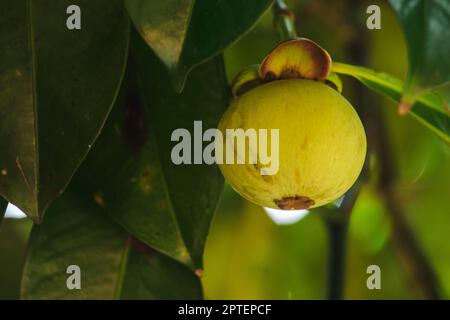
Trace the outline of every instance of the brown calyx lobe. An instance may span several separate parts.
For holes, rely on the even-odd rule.
[[[288,197],[284,197],[281,199],[274,199],[274,203],[282,210],[293,210],[297,209],[297,210],[310,208],[311,206],[315,204],[315,201],[305,196],[292,196]]]
[[[294,79],[296,78],[314,80],[322,80],[326,79],[331,70],[332,61],[330,56],[327,51],[311,40],[306,38],[298,38],[284,41],[275,47],[265,58],[261,64],[259,70],[259,77],[265,82],[286,79]]]
[[[322,48],[315,43],[308,39],[303,39],[305,40],[304,44],[305,48],[304,48],[310,55],[311,62],[314,66],[312,73],[303,74],[304,77],[309,78],[313,80],[323,80],[327,77],[331,70],[332,61],[330,56],[327,51]]]

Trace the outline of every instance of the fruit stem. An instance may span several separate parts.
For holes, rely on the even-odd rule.
[[[339,300],[343,297],[345,273],[346,247],[347,237],[347,232],[351,213],[361,190],[367,178],[367,165],[365,165],[363,171],[358,179],[351,189],[346,193],[339,207],[332,209],[323,209],[321,215],[327,227],[329,242],[328,280],[328,299],[333,300]]]
[[[374,142],[376,155],[380,164],[380,179],[377,187],[386,208],[391,215],[393,230],[392,234],[394,246],[397,252],[398,258],[408,276],[416,287],[420,290],[423,298],[428,299],[437,300],[442,298],[442,288],[435,270],[427,255],[411,227],[407,218],[407,211],[405,205],[399,198],[396,186],[397,182],[397,170],[394,156],[391,149],[389,137],[385,126],[380,116],[375,116],[373,121],[375,122],[377,135],[377,139],[375,143]],[[379,113],[379,109],[375,109]]]
[[[326,224],[328,232],[329,249],[328,274],[328,299],[333,300],[338,300],[342,299],[344,287],[344,283],[346,248],[348,222],[343,219],[338,219],[342,221],[334,220],[326,220]]]
[[[295,28],[295,22],[294,24],[295,18],[294,13],[289,9],[283,0],[276,0],[273,6],[274,24],[280,33],[281,37],[285,40],[293,39],[297,38],[297,34]]]

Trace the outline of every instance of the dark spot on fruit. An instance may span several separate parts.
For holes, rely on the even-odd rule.
[[[308,144],[308,136],[305,136],[302,143],[302,149],[306,149]]]
[[[300,174],[298,170],[295,170],[295,174],[294,172],[296,182],[299,183],[300,183],[301,178],[300,180]]]
[[[272,181],[272,176],[270,175],[263,175],[261,174],[262,179],[266,182],[269,183],[273,182]]]

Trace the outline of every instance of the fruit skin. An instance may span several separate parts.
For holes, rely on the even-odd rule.
[[[363,126],[356,112],[348,101],[337,91],[318,81],[298,79],[289,79],[270,82],[253,89],[234,100],[223,116],[219,124],[219,129],[225,138],[225,129],[279,129],[279,171],[273,175],[261,175],[258,166],[249,163],[243,164],[219,164],[220,169],[228,183],[239,193],[248,200],[261,206],[282,209],[300,209],[317,207],[328,203],[342,196],[353,184],[359,175],[364,163],[366,152],[366,138]]]

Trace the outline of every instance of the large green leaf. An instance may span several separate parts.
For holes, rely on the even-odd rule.
[[[34,221],[39,222],[50,202],[60,195],[90,148],[100,131],[116,96],[123,74],[126,61],[129,37],[129,20],[120,0],[56,0],[3,0],[0,4],[0,171],[0,194],[26,212]],[[70,30],[66,29],[67,7],[74,4],[81,8],[81,30]]]
[[[188,72],[196,65],[218,54],[250,29],[274,0],[229,0],[225,1],[219,0],[168,0],[164,1],[152,0],[124,0],[127,8],[134,23],[141,35],[170,71],[174,83],[178,91],[182,90]]]
[[[141,35],[153,49],[158,56],[171,70],[176,69],[178,62],[180,61],[183,47],[188,30],[190,20],[195,0],[169,0],[163,1],[141,0],[124,0],[126,6],[130,15]]]
[[[332,70],[337,73],[352,76],[360,81],[369,88],[374,91],[389,98],[395,102],[399,103],[402,97],[403,82],[400,80],[386,73],[378,73],[367,68],[339,63],[333,63]],[[442,99],[435,93],[430,92],[418,97],[409,113],[416,119],[437,134],[441,138],[448,143],[450,143],[450,115],[442,109]]]
[[[222,54],[198,66],[188,77],[184,91],[180,94],[176,93],[170,86],[170,81],[164,68],[144,43],[138,39],[136,47],[138,52],[140,87],[151,116],[150,127],[157,145],[153,147],[157,151],[164,179],[165,199],[169,209],[175,215],[185,244],[196,267],[202,267],[202,258],[205,242],[212,216],[223,188],[224,180],[217,166],[204,164],[176,165],[172,162],[171,155],[172,149],[176,143],[171,141],[172,132],[179,128],[185,128],[191,133],[193,145],[200,138],[194,131],[194,121],[202,121],[203,132],[210,128],[216,128],[223,113],[228,106],[229,98],[229,92],[224,68]],[[145,242],[146,234],[135,234]],[[200,142],[204,148],[210,142]]]
[[[30,236],[28,252],[22,278],[22,298],[29,299],[202,299],[202,291],[200,282],[193,272],[181,264],[151,249],[130,236],[107,215],[103,213],[88,193],[81,193],[76,189],[69,187],[65,194],[50,207],[43,225],[35,225]],[[69,276],[66,269],[72,265],[79,266],[81,273],[81,289],[69,290],[66,283]]]
[[[83,164],[72,184],[77,185],[80,191],[86,190],[97,203],[132,235],[159,251],[193,268],[202,268],[202,254],[210,222],[223,186],[223,179],[216,165],[174,165],[171,160],[171,149],[177,143],[171,141],[171,134],[174,129],[185,128],[192,132],[194,120],[202,120],[204,129],[215,127],[227,105],[226,81],[222,63],[222,57],[215,58],[198,67],[188,78],[185,90],[180,94],[174,93],[164,66],[145,44],[137,34],[131,52],[140,51],[137,58],[134,54],[129,63],[129,74],[127,78],[127,87],[114,110],[97,143]],[[138,70],[140,77],[138,86],[135,71]]]
[[[422,91],[439,86],[446,86],[446,90],[450,92],[450,1],[446,0],[390,0],[390,4],[396,13],[400,21],[404,31],[408,50],[409,62],[409,72],[404,91],[404,98],[407,101],[414,100],[416,94]]]

